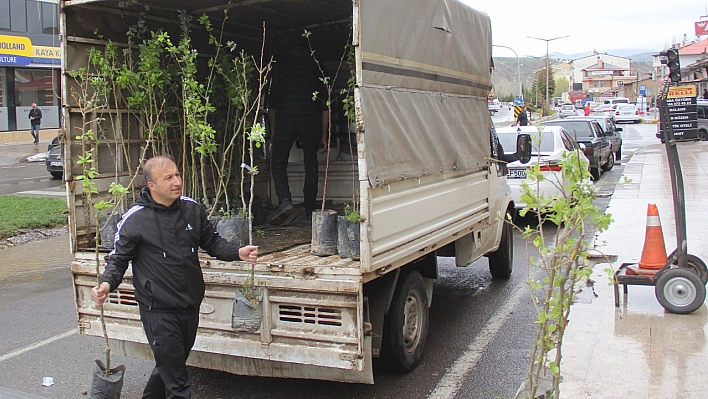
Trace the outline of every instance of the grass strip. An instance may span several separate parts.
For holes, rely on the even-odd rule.
[[[64,226],[67,222],[67,207],[65,199],[42,197],[0,196],[0,238],[5,238],[20,234],[18,230],[44,228],[50,228]]]

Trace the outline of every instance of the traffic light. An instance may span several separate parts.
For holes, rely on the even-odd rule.
[[[669,69],[669,77],[672,82],[678,84],[681,80],[680,63],[678,49],[672,48],[660,52],[660,54],[663,58],[661,61],[662,64],[666,64]]]

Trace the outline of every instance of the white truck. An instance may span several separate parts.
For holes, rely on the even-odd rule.
[[[90,288],[96,285],[95,231],[88,219],[88,204],[80,183],[82,146],[79,138],[88,119],[91,127],[102,131],[95,153],[97,199],[105,198],[111,181],[129,182],[144,142],[144,133],[134,119],[151,117],[130,111],[127,103],[104,104],[86,116],[76,98],[76,72],[86,66],[90,48],[102,50],[109,39],[120,48],[130,48],[125,32],[168,32],[179,35],[179,9],[196,18],[204,14],[218,22],[228,15],[222,34],[257,55],[261,48],[262,22],[267,25],[266,49],[287,34],[300,36],[305,28],[332,59],[337,60],[351,28],[355,55],[356,162],[339,158],[330,160],[328,197],[336,203],[347,201],[355,191],[361,204],[360,259],[312,256],[308,242],[268,249],[281,242],[273,229],[255,240],[261,247],[259,261],[255,266],[255,285],[261,292],[262,321],[255,332],[238,332],[231,326],[235,293],[248,279],[250,266],[242,262],[221,262],[204,254],[201,259],[206,287],[197,339],[187,363],[194,366],[245,375],[317,379],[373,384],[372,357],[385,356],[402,373],[414,369],[423,356],[434,284],[438,277],[437,256],[455,257],[457,266],[464,266],[487,255],[493,278],[508,278],[513,268],[513,233],[503,218],[514,209],[500,146],[485,102],[491,87],[491,27],[489,17],[455,0],[426,0],[232,1],[150,0],[147,7],[118,0],[66,0],[61,3],[62,79],[64,178],[67,182],[71,243],[75,259],[71,266],[80,334],[103,336],[98,310],[90,298]],[[129,267],[124,280],[103,306],[113,352],[136,358],[152,358],[139,318]],[[256,191],[273,202],[267,161],[260,161]],[[295,147],[289,171],[294,196],[303,181]],[[528,159],[530,148],[528,135],[519,137],[514,158]],[[195,25],[193,43],[209,54],[207,34]],[[138,177],[130,187],[137,188],[143,180]],[[129,150],[114,151],[118,142]],[[356,177],[356,187],[352,187],[352,172]]]
[[[501,104],[499,100],[495,98],[495,99],[492,100],[488,100],[488,106],[489,112],[492,116],[501,109]]]

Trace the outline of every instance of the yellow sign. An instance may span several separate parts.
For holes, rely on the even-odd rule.
[[[61,47],[37,46],[33,46],[33,57],[38,58],[42,58],[61,59]]]
[[[20,36],[16,36],[0,35],[0,54],[9,55],[14,55],[28,57],[33,57],[32,48],[32,44],[29,38]]]
[[[692,86],[677,86],[669,87],[668,95],[667,98],[695,97],[697,96],[697,91],[696,86],[690,85]]]

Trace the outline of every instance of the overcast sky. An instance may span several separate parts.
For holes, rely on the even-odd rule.
[[[527,38],[531,36],[548,39],[569,35],[569,37],[551,41],[548,46],[550,54],[559,53],[572,54],[595,50],[632,49],[659,51],[682,39],[685,33],[689,41],[695,40],[694,22],[699,21],[706,13],[707,0],[640,0],[636,1],[618,0],[556,1],[541,0],[531,1],[509,0],[461,0],[466,4],[486,13],[491,19],[493,34],[493,44],[511,47],[521,56],[546,56],[546,42]],[[500,57],[514,56],[510,50],[495,47],[493,56]]]

